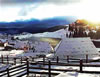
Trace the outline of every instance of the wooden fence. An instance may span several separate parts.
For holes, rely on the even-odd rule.
[[[33,62],[29,62],[27,59],[26,62],[23,63],[22,61],[22,65],[20,62],[20,64],[13,67],[2,70],[0,70],[0,77],[6,77],[4,76],[10,77],[14,76],[14,77],[18,76],[19,77],[26,75],[33,74],[38,74],[42,75],[43,74],[48,75],[48,77],[52,77],[52,75],[56,75],[61,74],[57,71],[64,72],[73,71],[83,73],[98,73],[99,75],[100,71],[95,71],[91,70],[91,71],[86,70],[88,71],[83,70],[83,67],[100,67],[100,65],[92,64],[83,63],[83,60],[80,60],[80,63],[75,64],[69,63],[65,63],[59,62],[59,58],[58,57],[56,62],[54,62],[45,60],[45,59],[44,57],[43,61]],[[67,66],[79,67],[79,69],[60,69],[62,68],[57,69],[52,67],[53,66],[57,66],[55,67],[60,66],[68,67]],[[57,72],[52,72],[55,71]]]
[[[27,73],[26,70],[27,67],[26,64],[22,64],[24,65],[19,65],[11,68],[7,68],[3,70],[0,70],[0,77],[12,77],[13,76],[14,77],[19,76],[20,77],[26,74]]]
[[[59,59],[59,57],[53,58],[46,58],[45,56],[39,57],[34,57],[30,56],[30,58],[24,57],[11,57],[7,55],[8,56],[5,56],[1,55],[0,59],[0,63],[5,64],[14,64],[21,63],[21,64],[26,62],[28,58],[29,59],[32,63],[35,59],[39,58],[43,58],[43,62],[45,62],[47,60],[52,60],[57,62],[57,63],[61,61],[59,60],[65,60],[67,62],[65,63],[73,62],[71,61],[72,59],[74,63],[75,62],[79,62],[81,60],[79,59],[74,59],[68,58],[71,56],[67,56],[67,58],[65,59]],[[88,58],[88,53],[86,56],[86,59],[82,59],[83,61],[83,62],[87,63],[93,61],[89,59]],[[32,60],[30,60],[30,59],[31,59]]]

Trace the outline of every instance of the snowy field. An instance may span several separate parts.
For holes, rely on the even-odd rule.
[[[88,74],[84,73],[72,72],[65,72],[67,73],[62,73],[54,77],[100,77],[100,74]]]

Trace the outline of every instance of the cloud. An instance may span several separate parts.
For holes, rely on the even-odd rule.
[[[41,2],[41,0],[0,0],[0,2],[2,5],[6,5],[15,4],[25,4],[34,3]]]
[[[100,7],[100,0],[0,0],[1,1],[0,3],[3,2],[4,4],[8,4],[6,3],[11,4],[8,6],[0,7],[0,21],[9,21],[7,22],[18,20],[24,20],[34,18],[40,19],[41,21],[41,19],[53,17],[58,16],[75,16],[81,19],[85,19],[93,21],[99,21],[100,19],[100,10],[96,9],[99,7]],[[21,4],[21,5],[11,5],[12,4]],[[23,4],[21,3],[25,3],[25,5],[22,5]]]
[[[44,0],[44,3],[48,3],[61,4],[72,3],[76,3],[82,1],[80,0]]]
[[[4,5],[7,4],[5,5],[14,4],[24,4],[22,3],[26,4],[31,3],[29,4],[34,3],[47,3],[58,4],[62,4],[71,3],[75,3],[80,1],[82,0],[0,0],[0,3]]]
[[[22,7],[18,14],[20,15],[18,16],[25,16],[30,12],[34,10],[39,7],[39,4],[33,4],[35,5],[31,5]]]
[[[23,20],[32,18],[36,18],[41,20],[42,19],[50,17],[59,16],[73,15],[75,14],[70,14],[75,12],[73,12],[74,10],[72,9],[76,7],[76,5],[74,7],[70,7],[69,5],[63,4],[65,3],[71,3],[71,2],[75,3],[77,0],[1,0],[1,2],[5,4],[10,4],[8,5],[3,6],[5,7],[0,7],[3,9],[0,9],[1,10],[0,13],[1,13],[0,16],[0,21],[9,21],[7,22],[18,20]],[[62,4],[64,5],[59,6],[58,4]],[[22,4],[20,5],[15,5],[16,4]],[[23,3],[27,3],[25,4],[23,6]],[[12,5],[13,3],[14,5]],[[73,5],[72,3],[71,5]],[[68,10],[70,11],[67,11]]]

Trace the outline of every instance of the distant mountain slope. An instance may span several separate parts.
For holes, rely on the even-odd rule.
[[[57,25],[61,25],[60,26],[64,25],[69,24],[76,21],[78,19],[72,16],[61,16],[59,17],[55,17],[42,20],[33,19],[29,20],[22,21],[10,22],[4,22],[0,23],[0,32],[5,33],[12,34],[26,32],[34,33],[38,33],[46,31],[53,31],[58,30],[60,28],[62,27],[58,27],[58,29],[57,28],[53,29],[55,28],[52,29],[51,27],[53,27]]]
[[[21,34],[19,35],[15,35],[14,39],[15,38],[24,39],[28,38],[26,39],[34,37],[37,38],[42,38],[40,37],[45,38],[61,38],[59,39],[66,37],[66,34],[68,31],[64,29],[61,29],[53,32],[49,32],[37,33],[33,34],[29,33],[31,34],[27,33],[25,35]]]
[[[66,37],[66,34],[68,31],[64,29],[61,29],[53,32],[49,32],[39,33],[33,34],[34,37],[42,37],[55,38],[62,38]]]
[[[66,29],[67,27],[68,26],[58,25],[60,26],[55,26],[47,29],[46,32],[52,32],[62,29]]]

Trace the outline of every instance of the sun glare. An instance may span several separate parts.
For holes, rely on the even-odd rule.
[[[79,18],[88,20],[89,21],[95,23],[100,23],[100,9],[99,11],[100,3],[99,5],[100,1],[100,0],[83,0],[81,8],[82,6],[83,10],[82,8],[80,12]]]

